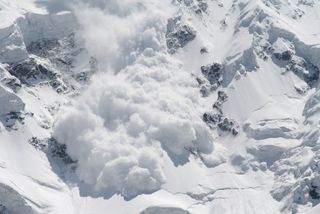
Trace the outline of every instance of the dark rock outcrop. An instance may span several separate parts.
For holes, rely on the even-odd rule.
[[[61,79],[61,76],[52,68],[50,68],[46,65],[38,61],[37,59],[33,58],[29,58],[29,59],[22,61],[11,66],[9,70],[10,74],[14,76],[21,81],[21,83],[25,84],[28,86],[34,86],[40,84],[47,84],[53,87],[56,91],[60,93],[67,90],[67,87],[66,87]]]
[[[222,104],[227,101],[228,96],[227,95],[224,91],[218,91],[218,97],[217,101],[213,104],[213,109],[211,112],[207,112],[203,114],[203,121],[207,123],[210,128],[214,129],[218,127],[221,131],[233,133],[231,134],[236,135],[239,133],[239,126],[237,122],[235,120],[227,118],[223,113],[222,108]]]
[[[181,24],[181,18],[179,15],[178,17],[172,18],[168,20],[166,36],[166,41],[169,53],[174,54],[180,48],[181,48],[185,47],[188,43],[196,38],[196,31],[191,27],[185,24]]]
[[[213,87],[217,89],[221,84],[223,80],[223,78],[224,70],[222,65],[218,63],[214,63],[211,65],[206,65],[201,67],[201,71],[204,76],[209,82]]]
[[[274,55],[276,59],[284,61],[288,61],[292,59],[293,53],[289,50],[287,50],[281,53],[275,52],[277,53],[272,54]]]
[[[320,72],[319,68],[310,62],[307,61],[301,58],[296,58],[298,59],[291,60],[289,64],[286,66],[286,70],[288,71],[292,71],[294,73],[302,79],[311,86],[316,82],[317,82],[319,78]]]
[[[19,91],[19,90],[22,86],[20,80],[15,77],[11,76],[12,77],[6,77],[2,79],[1,80],[2,83],[7,87],[11,89],[15,92]]]

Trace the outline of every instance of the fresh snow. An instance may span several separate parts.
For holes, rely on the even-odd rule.
[[[263,213],[319,213],[320,191],[319,113],[320,37],[320,2],[313,0],[239,0],[235,1],[203,0],[122,0],[0,0],[0,213],[92,213],[143,214],[180,213],[202,214]],[[219,122],[203,119],[204,112],[221,117]],[[205,65],[216,69],[206,76],[200,67]],[[231,132],[232,125],[237,128],[237,133]],[[174,42],[169,51],[167,42]]]

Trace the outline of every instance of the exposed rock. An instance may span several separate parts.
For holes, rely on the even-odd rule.
[[[35,57],[20,62],[13,65],[12,66],[9,70],[10,73],[17,78],[24,84],[28,85],[29,86],[34,86],[38,84],[48,84],[50,85],[59,92],[67,91],[67,87],[66,87],[61,79],[60,75],[52,68],[50,68]]]
[[[1,82],[6,86],[10,88],[15,92],[19,91],[20,87],[21,89],[21,84],[20,80],[14,77],[8,77],[1,79]]]
[[[218,127],[223,131],[230,132],[234,135],[237,135],[239,132],[239,126],[235,120],[227,118],[223,118],[223,120],[222,120],[218,123]]]
[[[73,160],[72,159],[69,155],[68,155],[66,150],[67,148],[65,144],[61,144],[59,143],[53,138],[40,139],[36,137],[32,137],[32,138],[28,140],[28,143],[38,150],[40,150],[46,153],[50,156],[57,159],[61,160],[64,164],[73,164],[77,162]]]
[[[228,94],[227,96],[226,92],[222,91],[218,91],[218,101],[220,101],[222,103],[226,102],[228,98]]]
[[[292,71],[293,72],[307,83],[309,84],[307,85],[313,85],[319,78],[319,72],[320,74],[319,68],[310,62],[308,62],[305,60],[301,58],[297,58],[295,59],[290,61],[290,63],[286,66],[286,70],[288,71]]]
[[[214,64],[210,65],[201,66],[201,71],[204,77],[205,78],[202,78],[198,77],[197,80],[198,83],[200,88],[200,91],[203,97],[205,97],[209,96],[210,93],[218,89],[221,84],[222,84],[224,72],[224,69],[222,65],[218,63],[212,63]]]
[[[54,87],[62,82],[69,89],[73,90],[87,84],[89,80],[93,73],[97,72],[97,60],[94,58],[89,56],[88,50],[81,48],[81,41],[77,40],[75,34],[71,34],[65,38],[59,39],[42,39],[37,41],[31,42],[27,48],[29,52],[35,55],[48,60],[51,68],[61,71],[61,78],[59,78],[50,84]],[[77,56],[81,55],[82,59],[81,63],[77,62]],[[59,92],[67,90],[65,88],[60,88]],[[81,64],[81,67],[75,67],[74,64]]]
[[[207,123],[211,128],[215,128],[222,120],[223,115],[218,113],[207,112],[203,114],[203,121]]]
[[[208,49],[206,47],[202,47],[200,50],[201,55],[202,54],[204,54],[208,53]]]
[[[54,138],[49,138],[51,139],[47,139],[48,149],[49,154],[54,157],[61,159],[65,164],[72,164],[77,162],[75,161],[69,156],[67,152],[67,148],[65,144],[61,144],[57,142]]]
[[[293,204],[306,204],[310,202],[314,205],[320,202],[317,198],[320,178],[319,173],[319,154],[311,155],[312,151],[307,147],[295,147],[285,152],[282,158],[271,166],[271,170],[275,172],[275,180],[278,181],[271,192],[271,194],[275,199],[279,201],[291,193],[290,199]],[[295,157],[305,157],[298,160],[293,164],[290,160]],[[290,179],[294,179],[293,182],[286,182],[284,186],[283,182]]]
[[[202,74],[206,77],[212,86],[216,89],[220,86],[223,80],[223,78],[224,70],[222,65],[218,63],[212,63],[214,64],[210,65],[201,66],[201,70]]]
[[[58,75],[53,71],[48,68],[44,65],[39,63],[36,59],[32,58],[25,60],[13,65],[10,71],[10,73],[16,77],[21,80],[21,82],[30,86],[30,85],[34,85],[40,82],[47,81],[49,81],[53,79],[56,79]]]
[[[318,186],[316,186],[312,185],[310,191],[309,189],[309,194],[311,198],[315,200],[319,200],[320,198],[320,190]]]
[[[40,140],[40,139],[36,137],[32,137],[32,138],[28,140],[28,143],[32,145],[32,146],[38,150],[42,150],[42,151],[47,147],[47,143],[46,145],[43,140]]]
[[[282,38],[278,38],[273,44],[273,47],[271,51],[272,55],[272,59],[274,63],[281,67],[285,67],[287,72],[292,72],[302,79],[311,87],[319,78],[319,68],[310,61],[309,57],[305,56],[302,51],[297,50],[297,45]]]
[[[16,123],[18,122],[23,123],[24,119],[25,119],[24,115],[20,112],[11,112],[9,113],[4,115],[0,115],[0,120],[3,124],[8,130],[16,130]]]
[[[239,132],[239,126],[237,122],[235,120],[225,117],[222,110],[222,104],[227,101],[228,96],[227,95],[224,91],[218,91],[218,97],[217,101],[213,104],[213,111],[211,112],[207,112],[203,114],[203,121],[207,123],[209,127],[214,129],[214,128],[218,127],[221,131],[227,132],[231,132],[233,135],[237,135]]]
[[[287,50],[288,51],[285,51],[281,53],[274,53],[274,56],[279,60],[286,61],[290,61],[292,58],[293,53],[291,51]]]
[[[206,12],[208,8],[208,4],[203,0],[197,0],[199,9],[203,12]]]
[[[177,0],[177,2],[185,6],[197,14],[201,15],[203,13],[207,12],[208,6],[208,4],[204,1],[206,0]]]
[[[28,47],[27,48],[28,52],[32,54],[34,54],[38,56],[45,57],[50,56],[50,53],[56,53],[55,49],[60,46],[58,39],[41,39],[37,41],[32,41]]]
[[[195,39],[196,35],[196,31],[191,27],[185,24],[181,24],[181,18],[179,15],[178,17],[172,18],[168,20],[166,36],[166,41],[169,53],[174,54],[179,48],[183,48],[185,46],[191,41]]]

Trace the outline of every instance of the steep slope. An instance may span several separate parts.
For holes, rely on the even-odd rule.
[[[148,0],[122,1],[39,1],[0,1],[0,73],[0,213],[103,213],[192,213],[317,213],[320,197],[319,162],[319,100],[320,2],[312,0],[233,0],[228,1],[210,0],[198,0],[152,1]]]

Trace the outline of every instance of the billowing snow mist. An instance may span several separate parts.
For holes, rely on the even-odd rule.
[[[69,0],[0,0],[0,214],[101,214],[271,214],[320,214],[320,136],[320,0]]]
[[[183,70],[181,65],[172,59],[171,55],[166,52],[166,42],[165,37],[167,20],[173,11],[168,10],[170,1],[118,1],[94,1],[89,4],[83,4],[74,7],[82,28],[81,33],[85,40],[88,50],[101,62],[99,74],[93,78],[90,86],[78,99],[59,116],[54,128],[54,136],[59,142],[67,145],[67,151],[74,160],[78,160],[77,174],[81,180],[94,187],[97,192],[114,193],[120,193],[126,198],[131,198],[142,193],[150,193],[159,189],[166,179],[162,169],[162,155],[169,155],[174,165],[184,164],[188,159],[190,149],[203,153],[210,153],[213,149],[212,138],[208,128],[201,118],[200,94],[195,80],[190,73]]]

